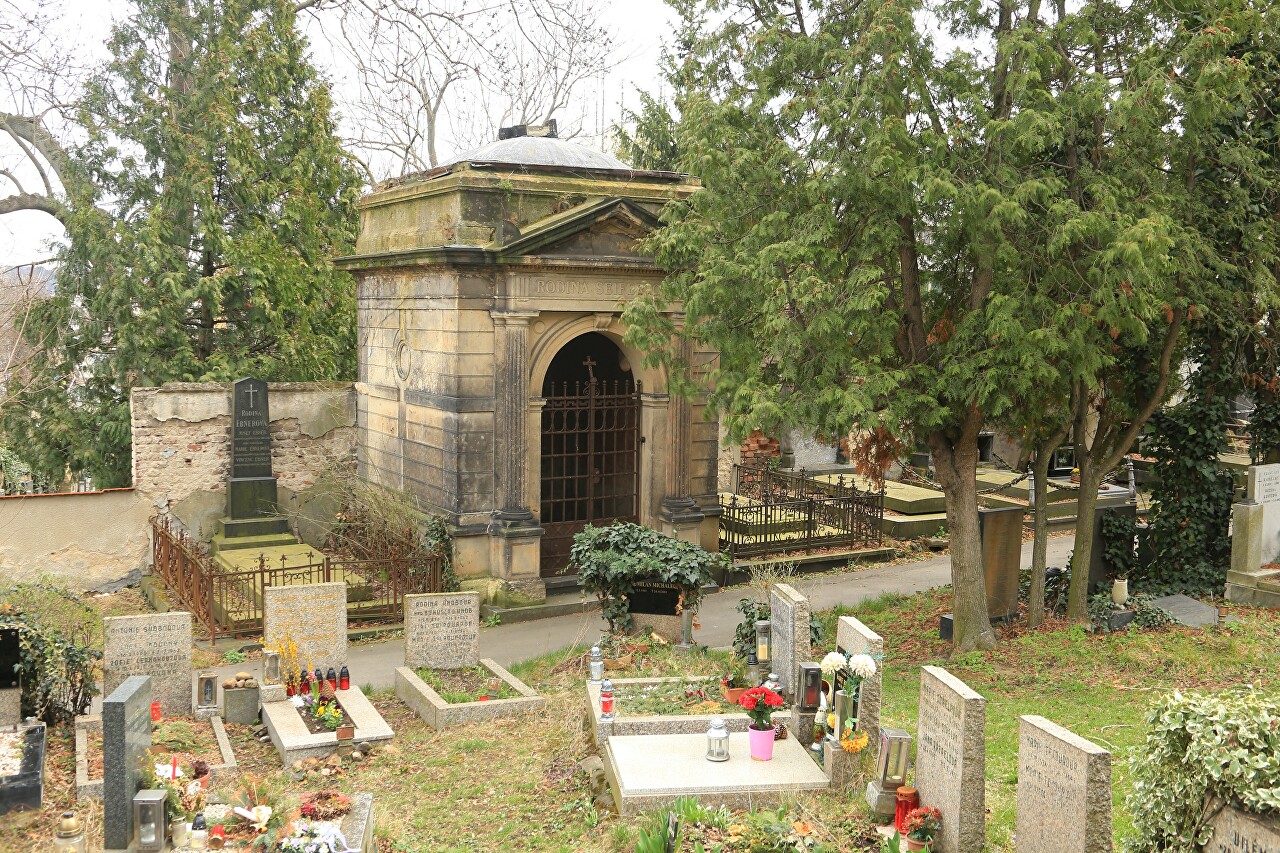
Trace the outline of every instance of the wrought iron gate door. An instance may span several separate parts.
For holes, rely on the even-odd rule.
[[[568,563],[573,536],[588,524],[605,525],[617,520],[639,522],[640,385],[637,381],[597,381],[551,384],[542,415],[540,519],[544,532],[541,541],[541,576],[555,576]]]

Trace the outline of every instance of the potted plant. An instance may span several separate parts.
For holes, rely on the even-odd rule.
[[[772,712],[781,709],[784,703],[781,695],[768,687],[758,686],[747,689],[740,698],[738,704],[744,709],[751,720],[748,730],[751,759],[767,762],[772,759],[773,747],[776,736],[776,729],[772,722]]]
[[[907,815],[904,821],[904,827],[906,831],[907,849],[911,851],[931,850],[932,841],[941,829],[942,823],[942,816],[937,808],[929,806],[924,806],[912,810]]]

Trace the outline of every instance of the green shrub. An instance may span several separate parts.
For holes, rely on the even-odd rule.
[[[678,540],[641,525],[620,522],[606,527],[589,526],[575,535],[571,553],[570,567],[576,569],[582,586],[599,597],[612,632],[628,632],[633,624],[628,602],[637,581],[651,581],[676,584],[682,589],[682,607],[696,611],[704,586],[713,582],[713,568],[727,567],[728,559],[722,555],[709,552],[697,545]]]
[[[1259,813],[1280,811],[1280,703],[1280,694],[1246,688],[1214,693],[1177,693],[1163,698],[1154,705],[1147,718],[1149,729],[1146,740],[1130,761],[1131,785],[1127,803],[1137,834],[1130,850],[1193,853],[1209,840],[1206,819],[1214,802],[1225,801]]]
[[[51,725],[70,721],[87,710],[95,693],[95,672],[102,655],[94,646],[102,625],[96,611],[71,592],[53,585],[18,583],[0,592],[0,627],[16,628],[19,633],[21,661],[21,715],[36,717]]]

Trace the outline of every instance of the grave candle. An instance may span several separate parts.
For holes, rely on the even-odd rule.
[[[756,656],[762,665],[771,661],[771,623],[767,620],[760,620],[755,623],[756,643]]]
[[[337,674],[334,668],[330,666],[326,674],[326,679],[335,690],[339,688],[339,683]]]
[[[346,665],[343,665],[340,670],[338,687],[342,690],[346,690],[350,688],[350,678],[349,671]]]
[[[207,846],[208,835],[207,824],[205,819],[203,813],[197,813],[193,819],[191,831],[189,833],[189,844],[192,849],[205,849]]]
[[[908,813],[919,805],[919,796],[916,788],[909,786],[901,786],[896,793],[894,827],[900,833],[905,832],[905,820]]]
[[[744,676],[748,687],[754,687],[759,686],[762,680],[761,675],[761,668],[759,658],[754,650],[748,654]]]
[[[86,853],[86,843],[82,826],[73,812],[67,811],[60,816],[54,844],[54,853]]]
[[[589,677],[588,682],[592,684],[599,684],[603,678],[604,668],[604,663],[602,653],[599,646],[593,646],[590,651],[589,668]]]
[[[601,721],[612,721],[614,718],[614,693],[611,679],[605,678],[602,683],[600,696],[601,716]]]
[[[706,760],[714,762],[720,762],[729,760],[728,743],[729,735],[723,719],[717,717],[712,719],[707,735],[707,747]]]
[[[165,846],[166,829],[165,824],[167,791],[159,789],[143,789],[135,795],[133,801],[135,822],[138,827],[138,849],[142,851],[162,851]]]

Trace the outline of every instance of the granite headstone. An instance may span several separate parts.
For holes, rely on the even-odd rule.
[[[1210,821],[1214,831],[1210,841],[1201,848],[1204,853],[1280,853],[1280,816],[1266,816],[1248,813],[1226,805]]]
[[[883,639],[859,620],[850,616],[843,616],[838,619],[836,649],[845,654],[852,655],[867,654],[876,661],[876,672],[872,677],[863,680],[859,691],[858,728],[868,733],[867,753],[874,764],[879,747],[880,737],[880,719],[884,646]]]
[[[133,839],[133,797],[139,787],[140,760],[151,745],[152,725],[150,711],[152,699],[149,676],[135,675],[127,678],[104,699],[102,713],[103,757],[103,835],[105,850],[126,850]]]
[[[151,690],[165,714],[190,714],[193,704],[192,673],[192,618],[189,612],[178,611],[165,613],[104,618],[104,692],[111,693],[129,676],[146,675],[151,677]]]
[[[921,673],[915,778],[922,805],[937,807],[942,815],[942,830],[935,840],[935,853],[969,853],[983,849],[985,841],[985,700],[961,681],[940,667],[924,666]]]
[[[1020,719],[1016,812],[1017,816],[1016,847],[1018,853],[1104,853],[1112,850],[1112,822],[1111,755],[1107,750],[1040,716],[1024,715]]]
[[[263,592],[264,614],[264,646],[278,650],[290,638],[296,646],[298,665],[342,667],[347,661],[347,588],[344,582],[266,587]]]
[[[228,487],[228,515],[233,519],[247,519],[275,515],[277,498],[276,481],[272,474],[272,455],[267,382],[247,377],[236,382],[233,387],[231,445],[231,477]]]
[[[405,616],[405,666],[412,668],[455,669],[475,666],[478,661],[479,592],[469,592],[406,595],[404,600]]]
[[[799,665],[810,657],[809,629],[810,609],[808,599],[788,584],[774,584],[770,591],[771,653],[770,670],[777,674],[786,696],[793,700],[799,678]]]

